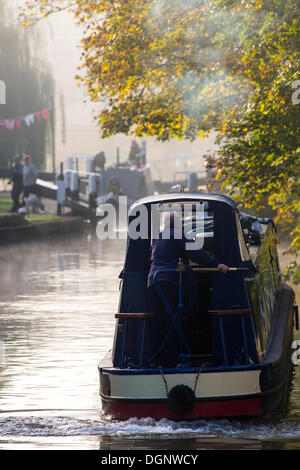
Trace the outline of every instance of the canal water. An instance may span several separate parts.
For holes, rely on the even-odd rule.
[[[254,420],[243,421],[215,420],[201,420],[190,422],[173,422],[165,419],[157,422],[147,419],[109,422],[103,419],[98,392],[98,378],[97,363],[111,346],[114,330],[114,317],[118,304],[119,274],[121,270],[125,251],[125,240],[113,240],[100,241],[91,234],[61,238],[1,246],[0,254],[0,449],[13,450],[51,449],[80,450],[122,450],[133,449],[156,450],[249,449],[300,449],[300,374],[296,368],[288,413],[283,420],[269,422]]]

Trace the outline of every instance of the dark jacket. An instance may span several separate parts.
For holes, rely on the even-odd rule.
[[[10,181],[11,182],[13,183],[14,187],[22,188],[23,186],[23,170],[24,166],[21,164],[22,165],[14,166],[13,168],[12,175]]]
[[[192,241],[188,240],[183,236],[179,239],[174,238],[173,232],[171,231],[169,239],[163,239],[161,233],[158,238],[153,241],[151,249],[151,265],[148,277],[148,286],[152,286],[154,274],[161,268],[177,268],[180,257],[185,265],[189,264],[189,260],[207,267],[217,267],[219,263],[216,259],[211,256],[203,249],[187,250],[186,247],[186,243],[195,243]],[[164,272],[159,274],[159,280],[162,280],[176,283],[179,277],[177,272]]]

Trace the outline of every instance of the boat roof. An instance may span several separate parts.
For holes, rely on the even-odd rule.
[[[237,208],[235,202],[228,197],[222,194],[209,192],[169,192],[171,193],[158,194],[142,198],[133,203],[130,209],[129,216],[129,222],[131,217],[137,217],[136,222],[140,222],[138,213],[142,207],[146,208],[148,215],[148,222],[144,228],[143,236],[135,237],[131,237],[129,232],[124,268],[124,272],[129,273],[146,273],[149,268],[149,251],[152,240],[152,231],[153,223],[157,225],[156,229],[159,229],[156,218],[152,216],[151,204],[155,205],[172,203],[176,204],[195,204],[198,202],[207,202],[212,206],[214,225],[213,248],[215,258],[230,266],[241,267],[245,267],[245,263],[249,265],[249,269],[253,269],[248,253],[241,252],[241,243],[243,247],[242,229],[236,216]]]
[[[224,203],[230,206],[234,209],[236,209],[236,205],[234,201],[228,197],[222,194],[216,193],[192,192],[171,192],[169,193],[159,194],[146,197],[140,199],[134,202],[130,208],[132,210],[141,205],[156,204],[164,202],[185,201],[193,201],[197,200],[202,201],[202,200],[209,201],[214,201]]]

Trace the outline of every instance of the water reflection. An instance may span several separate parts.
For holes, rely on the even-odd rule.
[[[202,437],[188,437],[183,435],[175,439],[171,435],[163,438],[152,439],[149,444],[149,438],[145,437],[132,439],[117,437],[105,436],[100,438],[99,450],[110,450],[112,451],[126,449],[135,451],[151,449],[156,451],[173,450],[195,451],[206,450],[266,450],[270,449],[275,450],[283,450],[286,445],[284,442],[276,441],[264,441],[257,439],[242,439],[230,437],[221,437],[209,436],[201,438]]]
[[[111,344],[111,339],[114,326],[114,313],[117,307],[118,281],[120,262],[124,255],[124,243],[114,242],[113,249],[109,240],[100,243],[95,237],[74,238],[64,241],[33,243],[6,247],[5,253],[1,252],[1,266],[6,266],[1,272],[0,296],[1,326],[1,339],[5,345],[6,352],[5,363],[0,376],[2,392],[1,403],[1,410],[55,408],[86,408],[88,403],[91,408],[99,408],[98,389],[97,362]]]

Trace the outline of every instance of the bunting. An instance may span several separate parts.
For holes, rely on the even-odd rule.
[[[41,121],[42,119],[47,120],[49,116],[49,112],[48,108],[43,110],[39,111],[25,116],[2,120],[0,122],[0,130],[5,129],[7,129],[11,131],[15,129],[21,129],[22,125],[26,124],[27,127],[29,127],[38,121]]]

